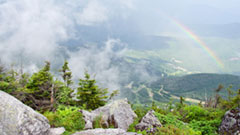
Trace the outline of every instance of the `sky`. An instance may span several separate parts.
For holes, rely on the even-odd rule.
[[[0,0],[0,57],[2,62],[8,64],[19,64],[20,61],[24,61],[26,70],[30,72],[34,72],[38,70],[39,66],[46,60],[50,61],[55,65],[61,65],[66,57],[69,59],[71,67],[77,78],[82,76],[85,69],[90,67],[99,76],[99,80],[105,80],[101,78],[107,78],[105,84],[112,82],[112,89],[118,88],[117,84],[117,79],[120,75],[119,71],[117,67],[110,67],[112,57],[123,57],[123,53],[128,48],[122,48],[115,53],[114,46],[124,45],[129,44],[121,39],[122,35],[126,35],[130,37],[134,35],[182,35],[182,32],[173,23],[172,17],[174,18],[187,26],[192,27],[210,25],[214,25],[236,24],[240,23],[240,0],[234,0],[171,0],[167,1],[159,0],[92,0],[84,1],[86,0]],[[91,41],[96,38],[104,37],[104,41],[93,43],[102,45],[100,50],[93,47],[86,49],[79,49],[72,51],[65,49],[70,40],[87,40],[78,44],[81,45],[93,42]],[[91,30],[94,32],[89,32]],[[94,53],[94,55],[89,54]]]

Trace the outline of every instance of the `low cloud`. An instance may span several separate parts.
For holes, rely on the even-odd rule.
[[[92,46],[91,46],[87,48],[80,48],[78,51],[69,53],[70,58],[69,59],[69,64],[72,71],[75,76],[74,77],[75,81],[76,80],[80,78],[83,78],[85,70],[87,70],[92,76],[93,78],[95,75],[96,80],[100,80],[99,82],[101,86],[108,88],[110,89],[108,90],[113,90],[120,89],[119,83],[120,79],[120,73],[118,67],[113,65],[112,62],[113,59],[122,58],[123,54],[125,51],[124,45],[120,40],[114,39],[110,39],[104,43],[106,44],[100,48]],[[122,49],[116,50],[113,49],[117,47],[115,46],[123,46]]]
[[[109,12],[102,4],[97,1],[90,1],[87,5],[82,11],[83,12],[77,13],[76,12],[75,18],[76,16],[77,23],[80,25],[92,25],[97,23],[101,23],[107,21],[108,19],[107,12]]]
[[[59,48],[57,43],[63,41],[70,39],[71,35],[70,32],[73,24],[70,18],[64,14],[58,6],[52,1],[41,1],[21,0],[22,1],[15,0],[12,1],[7,1],[0,5],[0,27],[1,31],[0,36],[0,55],[1,59],[7,63],[16,63],[20,61],[20,57],[26,62],[35,64],[41,61],[54,59],[54,56]]]
[[[110,7],[114,4],[121,4],[120,2],[112,3],[108,0],[104,1],[88,0],[90,1],[76,0],[68,0],[66,1],[60,0],[5,0],[0,2],[0,57],[3,62],[9,64],[13,63],[18,64],[22,61],[24,61],[26,65],[41,65],[46,60],[53,61],[54,64],[58,64],[65,56],[61,54],[64,49],[60,44],[68,41],[75,38],[80,38],[76,34],[75,28],[79,27],[81,31],[81,26],[88,25],[96,25],[107,22],[111,15],[110,13],[116,11]],[[126,3],[121,5],[127,7]]]

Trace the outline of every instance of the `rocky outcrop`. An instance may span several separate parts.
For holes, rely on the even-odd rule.
[[[131,132],[126,132],[125,130],[121,129],[104,129],[98,128],[100,129],[95,129],[87,130],[79,132],[74,133],[73,135],[139,135],[139,134]]]
[[[239,135],[240,133],[240,108],[236,108],[238,109],[233,109],[229,111],[226,112],[223,119],[221,124],[219,128],[219,134],[222,135]]]
[[[127,99],[123,99],[125,100],[118,100],[99,108],[91,112],[86,111],[84,110],[80,110],[80,111],[83,115],[85,122],[85,129],[92,129],[95,118],[101,116],[101,119],[103,127],[107,128],[111,125],[112,125],[116,128],[118,128],[122,129],[126,131],[128,129],[129,125],[133,123],[134,120],[137,116],[131,108],[131,107],[128,103]]]
[[[146,133],[152,133],[156,132],[156,131],[158,127],[162,127],[162,125],[158,119],[154,114],[154,112],[155,111],[151,110],[141,119],[141,122],[135,126],[135,128],[137,131],[140,130],[142,131],[145,130],[148,132]]]
[[[42,115],[36,112],[31,108],[25,105],[21,102],[12,96],[2,91],[0,91],[0,131],[1,135],[47,135],[50,128],[50,126],[47,119]]]

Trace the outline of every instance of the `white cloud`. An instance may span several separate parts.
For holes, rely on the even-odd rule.
[[[123,7],[132,9],[136,8],[134,4],[135,2],[135,0],[121,0],[119,1],[121,6],[122,4],[123,6]]]
[[[89,71],[92,75],[96,74],[96,79],[101,81],[99,81],[99,82],[102,87],[108,88],[111,90],[120,89],[119,85],[120,75],[118,67],[112,65],[112,62],[111,64],[113,58],[118,58],[122,57],[123,53],[125,50],[124,48],[117,51],[114,51],[114,47],[117,46],[122,46],[123,44],[118,40],[113,39],[109,39],[101,49],[94,47],[86,48],[82,48],[77,51],[78,52],[72,53],[72,52],[68,55],[70,55],[69,64],[72,71],[75,76],[74,75],[75,80],[79,78],[83,78],[84,76],[84,72],[85,70]]]
[[[0,37],[0,54],[2,59],[8,62],[14,62],[18,61],[18,55],[23,54],[26,59],[35,62],[39,60],[43,61],[46,60],[50,60],[53,56],[58,47],[58,42],[60,42],[69,39],[71,34],[67,33],[71,30],[72,25],[71,21],[52,0],[38,0],[34,1],[28,0],[15,0],[11,1],[7,1],[0,5],[0,30],[1,28]]]
[[[0,56],[3,61],[10,63],[15,62],[19,60],[18,56],[20,55],[24,56],[25,61],[36,63],[40,61],[56,59],[56,54],[59,49],[59,43],[66,41],[76,36],[74,29],[76,25],[94,25],[108,21],[109,17],[111,16],[110,12],[118,12],[112,8],[112,5],[121,5],[119,2],[113,3],[106,1],[102,1],[92,0],[88,1],[80,0],[69,0],[65,1],[53,0],[5,0],[0,3]],[[126,1],[125,4],[122,3],[123,6],[126,5]]]
[[[128,8],[132,7],[131,3],[126,2],[118,2],[120,1],[112,2],[107,0],[103,1],[91,0],[87,1],[83,0],[6,0],[2,1],[0,0],[0,57],[3,62],[7,64],[20,64],[20,62],[24,62],[24,69],[28,72],[34,72],[38,70],[39,66],[43,64],[45,59],[58,66],[65,58],[67,50],[60,46],[61,43],[65,43],[73,38],[77,37],[75,29],[78,26],[81,30],[81,25],[96,25],[107,22],[114,14],[113,12],[119,12],[118,9],[112,8],[117,6]],[[85,69],[88,69],[91,73],[95,73],[97,74],[96,78],[101,85],[102,86],[112,89],[119,89],[118,82],[119,72],[117,67],[111,67],[111,59],[114,57],[120,57],[121,52],[114,52],[112,47],[117,44],[121,44],[119,40],[109,40],[100,50],[96,48],[92,47],[86,49],[82,48],[76,52],[69,52],[70,62],[74,74],[76,74],[76,78],[81,77]]]
[[[101,23],[107,21],[108,17],[108,13],[107,13],[108,11],[102,4],[97,1],[90,1],[87,5],[82,11],[83,12],[77,13],[76,12],[75,18],[76,16],[77,23],[81,25],[92,25],[97,23]]]

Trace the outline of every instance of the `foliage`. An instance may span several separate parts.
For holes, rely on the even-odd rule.
[[[166,112],[166,110],[160,108],[153,102],[151,108],[140,109],[142,108],[140,107],[135,107],[134,111],[137,112],[137,113],[139,117],[130,126],[128,130],[128,131],[133,132],[138,132],[142,134],[146,134],[145,131],[140,132],[135,130],[135,125],[137,125],[148,110],[151,109],[155,110],[155,115],[163,125],[163,127],[159,128],[158,132],[154,134],[159,135],[173,135],[177,134],[182,135],[212,135],[216,134],[222,118],[225,112],[224,110],[213,108],[204,108],[200,106],[194,105],[186,105],[181,108],[181,109],[177,110],[177,106],[176,105],[173,112]]]
[[[167,114],[168,112],[162,108],[161,108],[158,106],[157,106],[155,102],[152,102],[152,106],[151,109],[158,113],[163,114]]]
[[[102,119],[103,118],[102,115],[98,115],[100,116],[95,117],[93,121],[93,128],[103,128],[103,127],[102,124],[103,126]]]
[[[213,108],[204,108],[200,106],[194,105],[190,105],[192,106],[186,106],[180,110],[181,112],[179,115],[179,119],[180,119],[185,122],[188,122],[190,127],[195,130],[197,131],[201,131],[203,135],[204,134],[216,134],[218,128],[220,124],[222,118],[225,112],[224,110]]]
[[[103,118],[103,116],[101,113],[100,115],[95,117],[93,121],[93,128],[108,128],[106,126],[108,125],[104,125],[105,123],[103,122],[105,122]]]
[[[170,114],[164,115],[159,113],[155,113],[156,116],[163,125],[173,125],[179,128],[181,128],[185,129],[190,128],[182,121],[178,120],[178,117],[172,114]]]
[[[228,94],[228,99],[223,99],[223,97],[220,101],[220,108],[225,109],[223,110],[228,110],[238,107],[240,107],[240,89],[236,92],[234,93],[232,89],[231,88],[233,87],[229,86],[231,87],[227,88],[228,93],[229,95]],[[236,96],[233,96],[234,95]]]
[[[56,94],[56,99],[58,103],[58,104],[71,105],[76,105],[75,101],[73,99],[73,94],[74,90],[71,87],[72,83],[73,85],[72,77],[72,73],[69,67],[68,66],[68,61],[65,60],[64,64],[60,70],[59,70],[61,73],[62,78],[64,82],[63,84],[61,81],[56,81],[58,88],[58,92]]]
[[[201,135],[201,132],[199,131],[195,131],[189,128],[190,129],[182,129],[177,127],[173,125],[168,125],[163,127],[162,127],[158,129],[158,131],[154,134],[157,135]]]
[[[182,119],[182,120],[186,122],[191,122],[189,121],[195,120],[199,121],[200,120],[204,120],[208,119],[208,116],[209,114],[207,110],[201,107],[194,105],[190,105],[192,106],[187,106],[183,108]]]
[[[46,62],[45,66],[38,72],[33,74],[29,80],[26,86],[29,91],[29,97],[31,101],[28,105],[35,109],[40,111],[45,110],[53,109],[53,96],[55,88],[54,87],[53,76],[50,72],[50,62]]]
[[[56,111],[57,112],[50,112],[48,111],[44,112],[44,116],[46,116],[47,117],[49,121],[51,126],[54,127],[63,127],[65,128],[67,132],[72,132],[80,130],[83,130],[85,123],[83,119],[82,115],[78,110],[82,108],[71,106],[66,106],[60,105]]]
[[[128,131],[131,132],[136,132],[135,127],[140,121],[141,119],[141,117],[137,117],[131,125],[129,126]]]
[[[16,91],[18,88],[18,80],[16,78],[19,74],[12,69],[9,71],[3,70],[3,67],[0,67],[1,68],[2,68],[0,72],[0,90],[2,90],[8,93],[12,93]]]
[[[50,94],[53,82],[53,77],[50,72],[50,63],[48,62],[46,62],[46,65],[38,72],[33,74],[30,79],[27,85],[27,87],[32,93],[36,93],[36,96],[40,98],[43,96],[48,96],[50,99]]]
[[[205,108],[195,105],[190,105],[192,106],[187,106],[183,108],[181,114],[179,115],[181,120],[185,122],[186,122],[190,123],[190,127],[192,125],[200,125],[201,122],[202,126],[203,126],[205,123],[206,127],[201,127],[203,128],[207,128],[209,124],[211,127],[211,131],[210,129],[205,131],[206,134],[206,132],[210,133],[214,133],[212,131],[216,132],[218,127],[219,127],[221,119],[223,116],[225,112],[224,110],[212,108]],[[194,126],[194,130],[195,129],[202,129],[200,128],[195,128],[197,126]],[[204,130],[199,130],[202,131]]]
[[[163,77],[156,81],[151,83],[149,87],[152,91],[156,91],[156,95],[158,92],[160,88],[161,90],[162,86],[164,86],[164,90],[168,92],[169,94],[178,96],[179,97],[183,96],[184,97],[202,100],[205,100],[206,96],[208,98],[215,96],[216,88],[221,84],[219,91],[224,86],[227,86],[232,85],[232,90],[237,90],[239,86],[240,79],[239,76],[230,75],[224,74],[210,74],[204,73],[202,74],[192,74],[184,76],[175,76]],[[231,93],[230,91],[222,90],[218,92],[220,93],[218,94],[224,98],[228,98],[228,93],[232,94]],[[163,97],[158,97],[159,101],[163,102]],[[155,92],[154,95],[155,97]],[[169,97],[168,100],[170,99]]]
[[[212,120],[198,121],[194,120],[189,123],[189,126],[195,130],[200,131],[201,131],[203,135],[216,135],[217,133],[218,128],[221,122],[221,120],[219,119],[214,119],[216,120]]]
[[[69,67],[68,66],[68,61],[65,61],[63,67],[62,65],[62,69],[59,71],[62,73],[62,77],[67,87],[68,87],[74,82],[70,79],[72,79],[72,72],[71,72]]]
[[[73,100],[73,94],[74,90],[69,87],[68,87],[63,83],[60,81],[55,81],[55,86],[58,86],[57,90],[58,88],[58,90],[56,94],[56,100],[58,104],[70,105],[74,105],[76,104],[75,102],[77,101]]]
[[[141,105],[135,105],[137,104],[133,105],[132,107],[134,111],[137,116],[137,117],[131,125],[129,126],[128,131],[131,132],[136,132],[135,127],[145,115],[148,111],[150,108],[145,107]],[[141,133],[143,134],[142,131]]]
[[[106,94],[109,92],[107,91],[109,90],[100,88],[96,85],[96,81],[95,79],[91,79],[89,74],[86,71],[85,74],[85,79],[80,79],[79,81],[79,85],[77,93],[77,97],[79,105],[83,105],[85,104],[87,109],[95,109],[106,104],[108,97]]]
[[[139,118],[141,118],[148,112],[149,108],[144,106],[138,105],[134,105],[136,106],[133,106],[134,111],[138,117]]]

